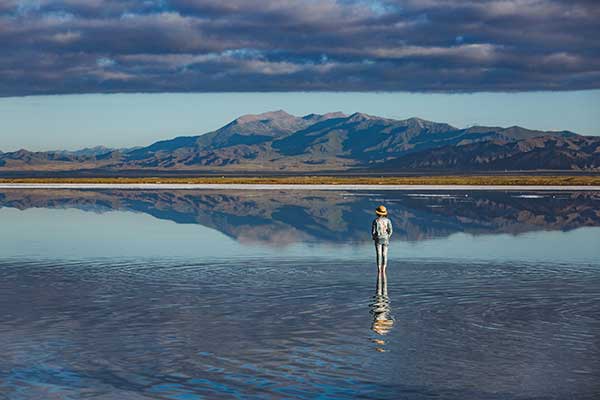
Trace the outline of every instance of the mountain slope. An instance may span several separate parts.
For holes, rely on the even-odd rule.
[[[342,115],[341,113],[332,113],[323,115],[311,114],[304,117],[297,117],[280,110],[256,115],[246,115],[236,119],[218,130],[200,136],[182,137],[155,143],[150,146],[136,150],[126,155],[123,159],[124,164],[131,166],[150,167],[173,167],[177,165],[184,168],[192,166],[224,166],[232,164],[240,164],[244,159],[249,160],[257,159],[260,154],[260,162],[270,156],[277,157],[270,150],[269,143],[277,138],[284,137],[313,124]]]
[[[595,137],[569,136],[565,137],[549,136],[536,137],[510,142],[496,140],[459,146],[447,146],[428,151],[411,154],[383,164],[382,168],[391,170],[414,169],[449,169],[472,170],[534,170],[538,169],[559,170],[591,170],[600,169],[600,138]]]
[[[157,169],[190,171],[215,170],[246,171],[309,171],[361,169],[437,169],[442,168],[465,169],[599,169],[597,139],[593,137],[584,137],[568,131],[550,132],[531,130],[515,126],[507,128],[478,126],[462,129],[443,123],[432,122],[417,118],[398,120],[357,113],[348,116],[342,113],[314,114],[298,117],[280,110],[256,115],[245,115],[210,133],[196,136],[184,136],[157,142],[145,147],[115,150],[100,147],[73,152],[29,152],[25,150],[9,153],[0,153],[0,170],[66,170],[95,168],[117,170]]]
[[[414,118],[400,121],[372,116],[360,113],[356,113],[348,117],[334,119],[313,125],[306,129],[286,138],[274,141],[273,146],[284,155],[291,156],[303,154],[318,155],[325,158],[329,156],[341,156],[356,160],[362,164],[384,160],[414,150],[441,146],[445,144],[457,142],[457,137],[461,136],[460,130],[449,125],[432,122]]]

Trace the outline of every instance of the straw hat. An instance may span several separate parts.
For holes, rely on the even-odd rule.
[[[388,213],[386,207],[382,205],[379,205],[375,211],[376,214],[382,216],[386,216]]]

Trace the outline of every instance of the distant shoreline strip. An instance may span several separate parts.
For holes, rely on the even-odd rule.
[[[134,190],[333,190],[362,191],[371,190],[402,191],[426,190],[433,191],[503,191],[600,191],[600,186],[568,185],[404,185],[384,184],[380,185],[366,184],[153,184],[123,184],[101,183],[97,184],[83,183],[58,184],[54,183],[6,183],[0,185],[0,189],[94,189],[98,190],[105,189]]]

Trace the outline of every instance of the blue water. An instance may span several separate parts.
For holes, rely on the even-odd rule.
[[[179,192],[7,191],[0,194],[0,398],[19,399],[373,398],[392,399],[594,399],[600,391],[600,194],[428,193]],[[373,208],[380,203],[387,205],[396,230],[390,249],[390,265],[385,277],[378,277],[368,231]]]

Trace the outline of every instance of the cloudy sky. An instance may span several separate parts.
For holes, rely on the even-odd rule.
[[[177,135],[205,133],[240,115],[282,108],[296,114],[342,110],[348,113],[359,111],[395,118],[422,117],[463,127],[474,124],[519,125],[535,129],[565,129],[584,134],[600,135],[600,0],[104,0],[0,0],[0,150],[70,148],[101,144],[116,146],[138,145]],[[196,93],[192,98],[172,93]],[[131,93],[129,98],[117,93]]]
[[[0,96],[103,92],[340,91],[367,91],[468,92],[491,91],[570,90],[600,88],[600,2],[595,0],[228,0],[0,0]]]

